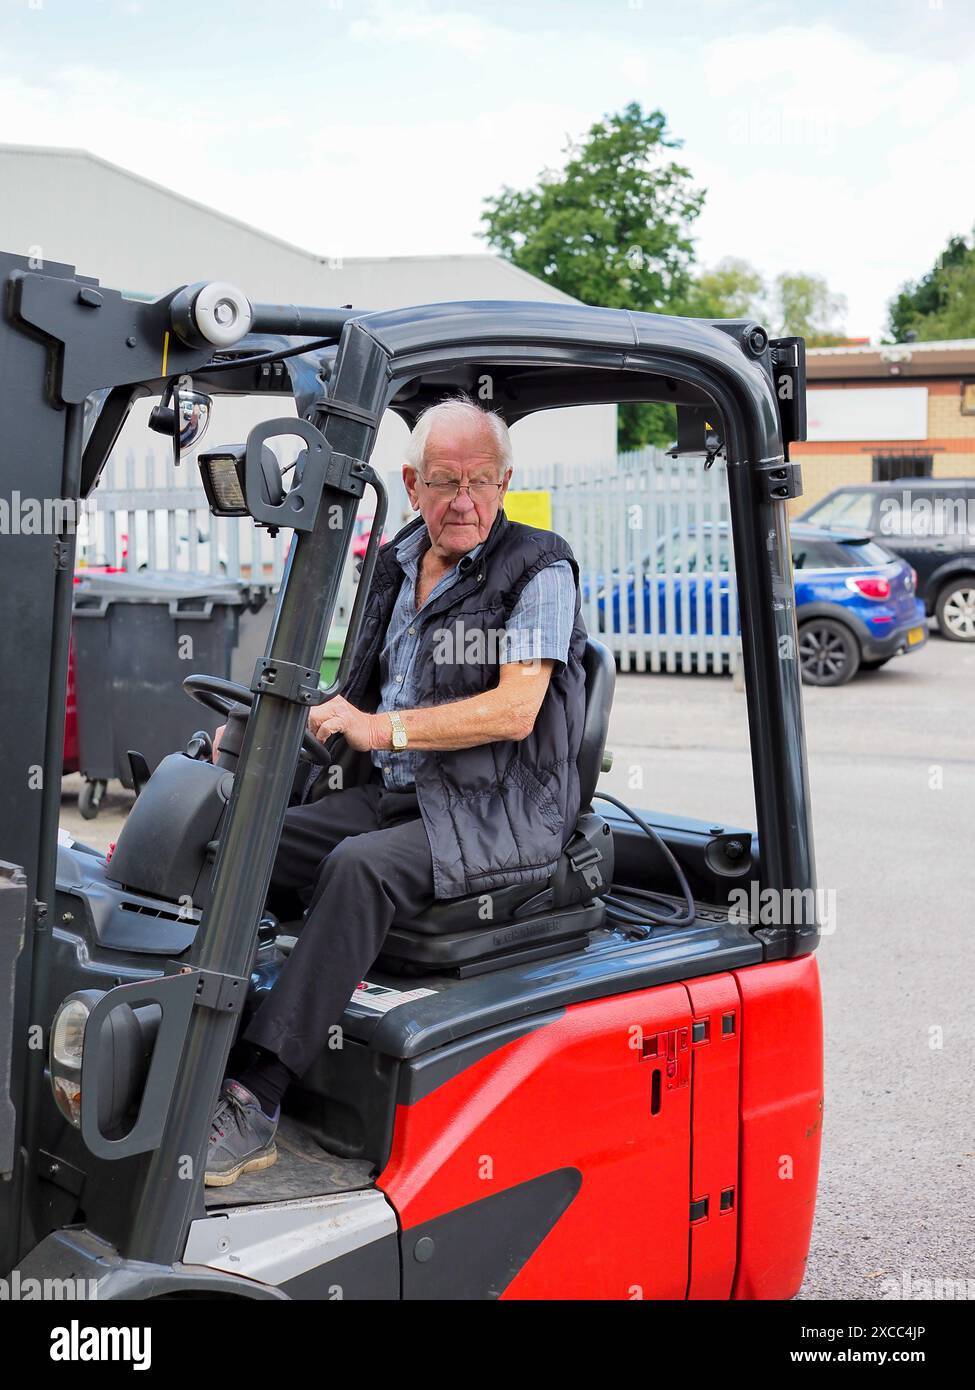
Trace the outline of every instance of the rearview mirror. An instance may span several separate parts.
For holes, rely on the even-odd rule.
[[[167,435],[174,440],[174,453],[178,463],[181,454],[196,446],[201,441],[209,422],[212,400],[210,396],[193,388],[189,377],[182,379],[174,395],[174,406],[163,404],[154,407],[149,416],[149,427],[159,433]]]
[[[194,447],[201,441],[209,422],[212,401],[210,396],[195,390],[179,390],[177,397],[177,412],[179,420],[179,440],[181,453]]]

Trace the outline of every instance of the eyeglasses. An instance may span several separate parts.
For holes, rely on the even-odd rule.
[[[479,480],[463,486],[452,480],[442,480],[428,481],[418,474],[420,479],[438,499],[449,500],[453,501],[461,490],[466,490],[473,502],[486,501],[495,496],[504,485],[503,481],[498,483],[490,481]]]

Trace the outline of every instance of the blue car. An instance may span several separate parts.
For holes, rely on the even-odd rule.
[[[917,577],[912,567],[863,533],[846,533],[795,523],[791,528],[801,674],[807,685],[836,686],[846,683],[860,670],[877,670],[894,656],[918,650],[928,639],[925,608],[917,596]],[[657,632],[684,636],[697,634],[699,609],[708,634],[730,635],[731,619],[730,535],[726,524],[691,529],[682,541],[676,532],[668,553],[667,538],[661,538],[656,550],[643,555],[643,632],[651,632],[651,606],[657,606]],[[612,632],[620,632],[621,586],[618,571],[611,577]],[[628,610],[628,633],[636,633],[635,585],[631,566],[625,586]],[[596,582],[600,629],[606,631],[607,587],[599,577]]]

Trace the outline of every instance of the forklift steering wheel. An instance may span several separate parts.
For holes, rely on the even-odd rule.
[[[206,674],[194,674],[185,678],[182,683],[184,690],[196,701],[217,714],[229,716],[235,705],[243,705],[251,709],[254,699],[254,693],[242,684]],[[324,743],[316,738],[306,729],[302,737],[301,754],[311,762],[328,767],[332,761]]]

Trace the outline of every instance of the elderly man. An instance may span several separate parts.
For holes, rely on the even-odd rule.
[[[509,521],[502,506],[511,475],[511,445],[504,420],[463,397],[428,408],[413,430],[402,477],[418,517],[381,549],[345,692],[310,710],[309,729],[329,745],[343,787],[324,769],[286,817],[271,880],[272,890],[294,890],[310,907],[296,946],[244,1035],[257,1057],[238,1079],[226,1079],[212,1123],[206,1183],[219,1186],[276,1161],[274,1138],[284,1091],[320,1053],[396,918],[409,919],[438,899],[489,894],[498,887],[547,880],[574,828],[579,809],[577,763],[585,711],[584,646],[577,566],[568,546],[558,535]],[[355,776],[343,775],[351,757]]]

